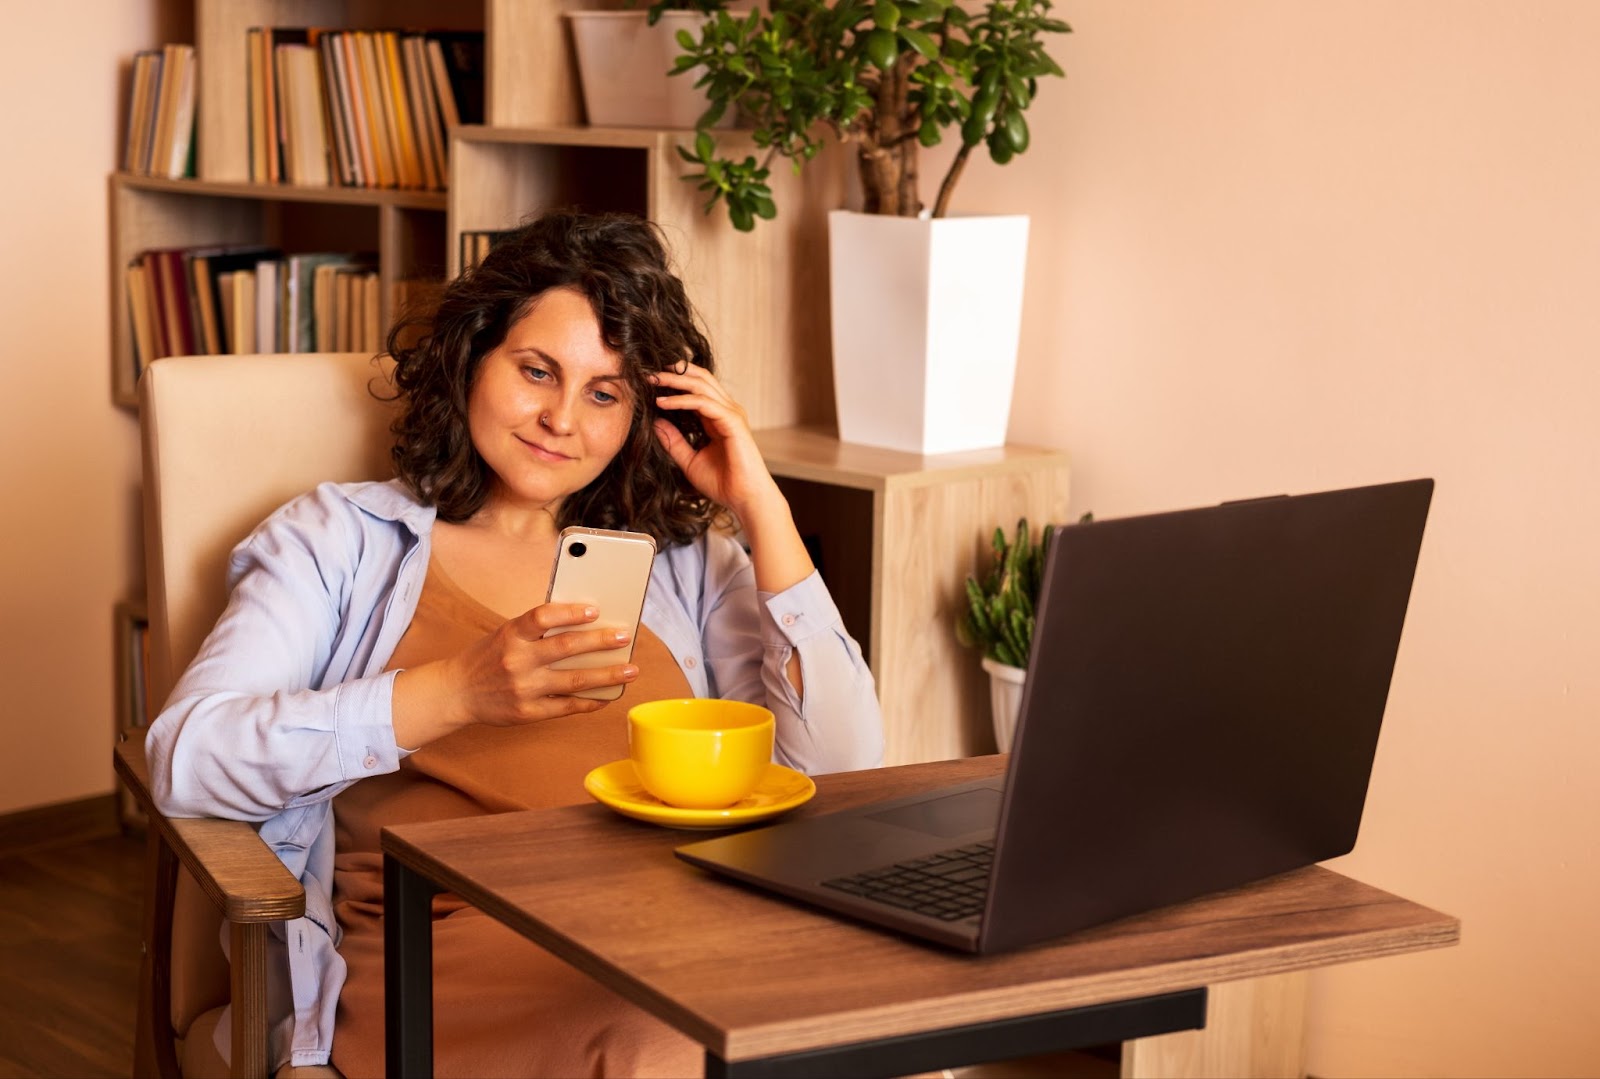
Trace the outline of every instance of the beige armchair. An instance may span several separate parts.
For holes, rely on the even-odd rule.
[[[325,480],[344,481],[390,477],[388,428],[393,408],[368,391],[388,388],[389,363],[358,354],[173,357],[152,362],[139,381],[143,447],[151,700],[163,701],[225,605],[225,565],[230,549],[279,504]],[[163,818],[151,803],[143,744],[129,740],[116,746],[115,765],[149,819],[142,962],[134,1074],[191,1077],[223,1073],[211,1036],[231,999],[232,1076],[262,1076],[268,1072],[267,930],[271,922],[300,916],[305,908],[302,889],[246,822]],[[227,922],[232,966],[221,950],[221,925]]]

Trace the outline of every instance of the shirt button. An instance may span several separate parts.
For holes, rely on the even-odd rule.
[[[365,768],[370,769],[375,768],[378,762],[376,756],[368,754],[362,762]]]
[[[785,614],[782,618],[783,625],[792,626],[797,620],[795,614]]]
[[[685,658],[685,667],[692,670],[697,666],[697,660],[693,655]]]

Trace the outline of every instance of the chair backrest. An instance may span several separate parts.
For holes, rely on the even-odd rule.
[[[143,445],[147,584],[151,658],[148,675],[152,701],[163,702],[179,674],[191,660],[224,607],[226,562],[231,548],[276,507],[321,482],[387,478],[393,474],[388,452],[393,406],[373,396],[372,388],[389,395],[391,364],[365,354],[331,353],[166,358],[153,362],[139,379]]]
[[[144,503],[150,656],[147,674],[151,701],[162,703],[226,606],[226,560],[232,548],[275,508],[321,482],[387,478],[393,474],[388,451],[394,406],[374,396],[373,389],[389,397],[392,363],[363,353],[177,357],[154,360],[140,377],[140,402],[144,463]],[[181,1039],[196,1016],[228,1000],[228,971],[219,946],[220,919],[187,872],[180,872],[172,910],[171,1003],[174,1032]]]

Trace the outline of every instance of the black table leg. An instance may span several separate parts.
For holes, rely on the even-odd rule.
[[[826,1075],[833,1079],[848,1077],[894,1076],[1113,1043],[1189,1029],[1202,1029],[1205,1024],[1207,989],[1199,988],[1162,995],[1065,1010],[1043,1015],[982,1023],[913,1035],[869,1041],[822,1050],[729,1062],[708,1050],[705,1059],[705,1079],[778,1079]]]
[[[384,857],[384,929],[386,1056],[386,1072],[389,1079],[416,1079],[433,1075],[433,988],[431,898],[440,889],[387,853]]]

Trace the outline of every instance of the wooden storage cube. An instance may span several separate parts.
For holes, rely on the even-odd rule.
[[[197,137],[197,171],[201,180],[239,182],[249,181],[249,105],[245,31],[256,26],[319,27],[334,29],[387,29],[404,28],[486,30],[484,3],[441,3],[436,0],[195,0],[195,39],[199,61]],[[548,0],[514,0],[541,9]]]
[[[463,127],[452,142],[449,194],[451,273],[458,269],[461,233],[507,228],[542,210],[564,205],[639,213],[661,224],[691,298],[703,318],[719,363],[719,375],[759,427],[831,423],[833,411],[827,308],[827,212],[843,182],[840,157],[826,157],[808,167],[804,185],[787,168],[776,169],[772,181],[781,216],[749,233],[735,231],[720,206],[706,215],[703,194],[682,178],[688,167],[675,151],[693,139],[693,133],[624,128],[565,127],[517,128]],[[728,150],[755,152],[745,133],[723,133]]]
[[[385,327],[393,320],[404,281],[441,279],[444,267],[444,195],[436,193],[379,191],[343,188],[307,188],[165,180],[119,175],[112,178],[113,348],[113,401],[127,408],[138,407],[125,271],[130,260],[142,251],[154,248],[256,243],[277,246],[290,253],[317,251],[374,251],[379,255],[380,321]]]
[[[1066,519],[1069,474],[1064,453],[1016,446],[965,453],[925,456],[841,443],[823,429],[789,428],[756,432],[766,463],[787,493],[803,538],[823,555],[821,568],[848,627],[868,651],[887,730],[886,764],[902,764],[995,752],[986,677],[979,666],[980,654],[957,643],[954,627],[965,605],[964,578],[987,564],[994,526],[1011,527],[1020,515],[1036,525]]]
[[[459,238],[465,232],[509,229],[548,210],[567,206],[590,211],[623,211],[645,216],[650,212],[647,194],[648,154],[647,147],[502,140],[486,129],[476,129],[473,134],[453,140],[449,192],[450,218],[448,250],[450,277],[460,271]]]
[[[779,475],[778,483],[788,501],[801,537],[838,607],[847,630],[856,639],[869,663],[873,663],[873,563],[874,515],[877,499],[871,490]],[[768,461],[775,473],[783,467],[782,461]]]

